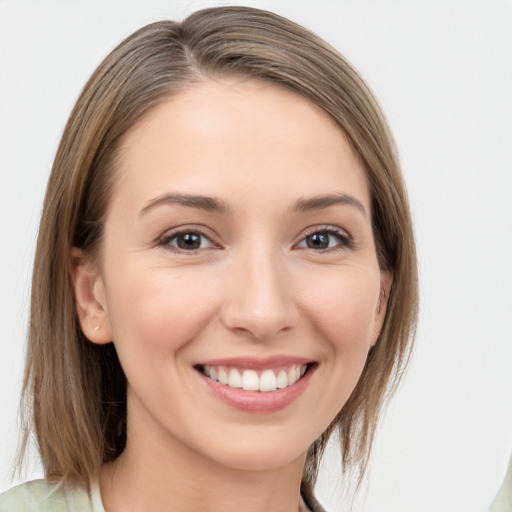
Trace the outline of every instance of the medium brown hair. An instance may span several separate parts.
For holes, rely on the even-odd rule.
[[[417,316],[417,273],[414,240],[407,197],[393,141],[384,118],[368,87],[351,65],[323,40],[295,23],[269,12],[243,7],[222,7],[196,11],[182,22],[162,21],[143,27],[119,44],[103,61],[86,84],[67,122],[49,179],[38,236],[32,284],[29,337],[24,389],[25,406],[30,413],[46,477],[86,485],[104,462],[113,460],[123,451],[126,440],[126,380],[112,343],[104,346],[89,342],[80,329],[68,266],[70,248],[79,247],[95,258],[101,249],[104,221],[112,188],[118,150],[124,134],[148,112],[174,94],[209,77],[240,75],[270,82],[300,95],[326,111],[342,130],[364,167],[371,197],[372,221],[379,265],[394,275],[385,320],[376,345],[371,349],[360,380],[342,410],[310,449],[303,479],[310,487],[315,483],[319,461],[330,435],[338,430],[344,466],[364,474],[379,414],[387,395],[400,378],[408,358]]]

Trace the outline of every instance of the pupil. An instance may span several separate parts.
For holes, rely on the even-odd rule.
[[[327,248],[329,245],[329,236],[324,233],[317,233],[310,235],[307,239],[307,245],[309,248],[320,249]]]
[[[183,235],[182,235],[177,238],[177,244],[179,248],[184,249],[192,250],[200,248],[200,235],[193,233],[188,233]]]

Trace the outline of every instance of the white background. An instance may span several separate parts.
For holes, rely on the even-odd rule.
[[[421,317],[415,357],[403,386],[384,417],[377,440],[370,475],[352,511],[383,512],[475,512],[487,509],[503,478],[512,445],[512,25],[512,2],[505,0],[458,1],[412,0],[264,1],[236,2],[271,9],[311,28],[333,44],[356,65],[374,89],[388,115],[398,143],[413,205],[421,267]],[[165,17],[182,18],[186,13],[218,2],[154,1],[0,1],[0,491],[20,481],[12,478],[10,466],[17,441],[16,412],[22,373],[32,255],[45,185],[64,122],[83,84],[99,61],[125,36],[142,25]],[[332,512],[342,509],[335,457],[330,453],[317,490],[320,498]],[[36,464],[25,477],[41,476]]]

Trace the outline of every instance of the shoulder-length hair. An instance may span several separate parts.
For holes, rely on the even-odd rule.
[[[196,11],[182,22],[160,21],[141,28],[118,45],[97,68],[85,86],[69,118],[56,155],[46,193],[38,237],[33,275],[27,361],[24,383],[24,401],[34,429],[46,477],[86,485],[104,462],[113,460],[123,451],[126,440],[126,380],[112,343],[101,347],[88,341],[80,329],[68,264],[70,249],[77,246],[96,258],[101,247],[104,221],[120,144],[127,131],[154,107],[193,84],[211,77],[239,75],[269,82],[303,96],[329,114],[343,132],[363,165],[371,197],[372,223],[380,268],[391,271],[393,279],[385,320],[376,345],[370,351],[361,378],[343,408],[321,436],[310,447],[303,480],[310,488],[315,483],[320,458],[332,432],[339,432],[343,464],[363,474],[367,464],[378,416],[387,395],[396,385],[407,363],[417,317],[417,272],[414,240],[408,201],[393,140],[385,120],[369,88],[351,65],[334,49],[317,36],[297,24],[270,12],[244,7],[222,7]]]

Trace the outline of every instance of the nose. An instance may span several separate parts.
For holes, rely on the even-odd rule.
[[[295,297],[293,293],[293,283],[289,276],[285,263],[271,250],[260,250],[240,255],[230,268],[225,291],[225,298],[221,315],[224,325],[229,329],[257,340],[269,340],[297,325],[300,317]]]

